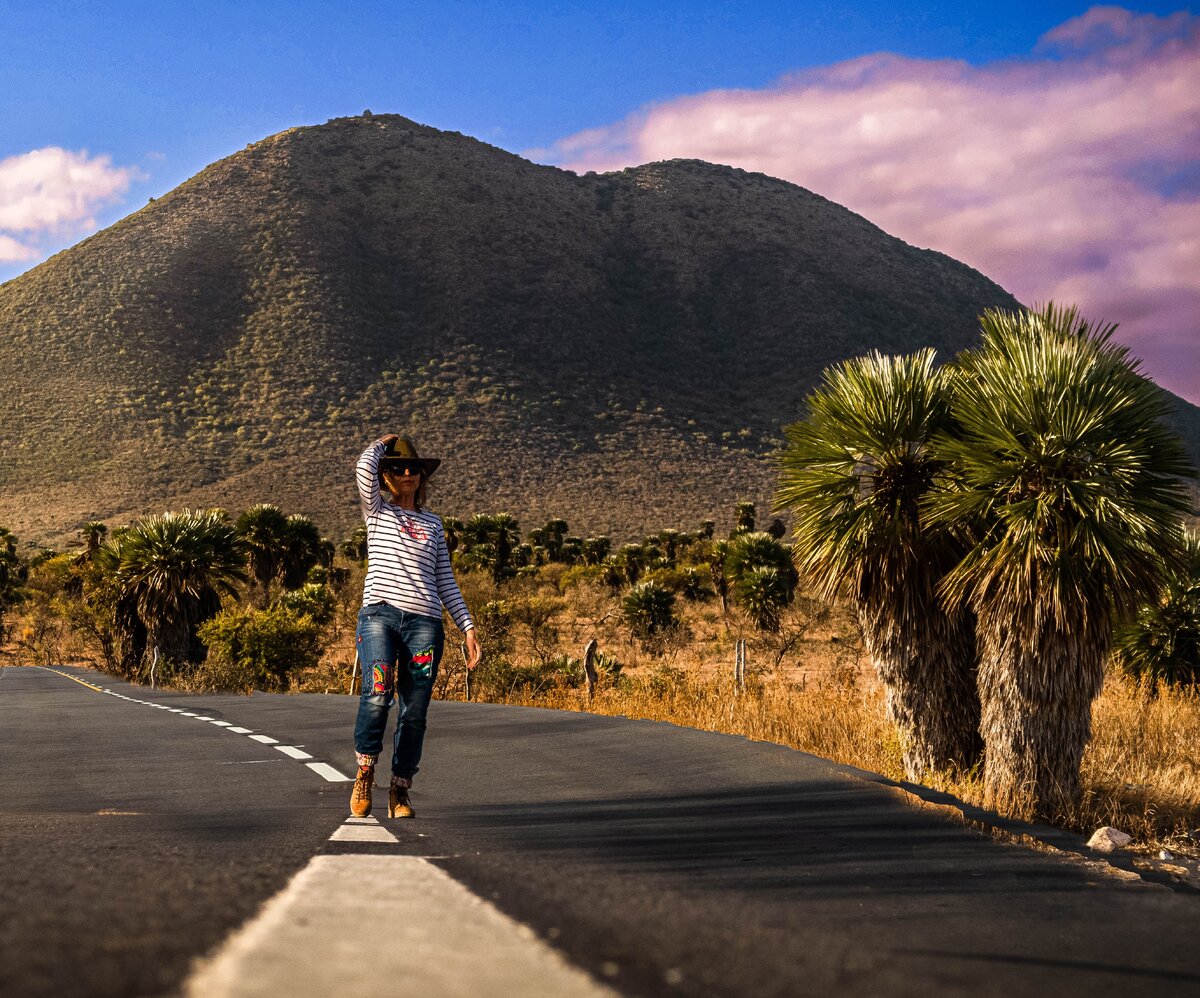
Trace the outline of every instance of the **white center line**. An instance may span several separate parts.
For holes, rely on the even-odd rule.
[[[389,830],[377,823],[369,825],[346,823],[338,827],[330,837],[330,841],[349,842],[369,842],[396,843],[397,839]]]
[[[266,735],[260,734],[251,734],[250,739],[264,744],[276,744],[278,740]]]
[[[232,726],[232,722],[230,722],[223,720],[210,720],[209,724],[210,723],[216,726],[224,727],[228,727]]]
[[[349,782],[352,778],[345,775],[327,763],[319,762],[310,762],[305,764],[309,768],[325,779],[330,782]]]
[[[311,759],[312,755],[290,745],[276,745],[275,749],[292,758],[300,760]]]
[[[244,727],[236,726],[227,728],[230,732],[238,734],[250,734],[253,729],[249,729]]]
[[[398,972],[392,960],[363,958],[363,947],[351,930],[356,926],[388,924],[391,948],[397,953],[420,954],[420,958],[404,960],[402,979],[405,993],[443,998],[483,995],[531,998],[617,998],[614,992],[572,965],[525,926],[519,924],[421,857],[385,855],[325,855],[315,857],[257,916],[232,935],[215,955],[201,963],[182,989],[189,998],[246,998],[271,995],[360,995],[393,993]]]

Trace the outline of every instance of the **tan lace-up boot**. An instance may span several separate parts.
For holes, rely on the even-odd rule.
[[[415,814],[409,799],[409,792],[407,787],[393,784],[389,790],[388,818],[413,818]]]
[[[374,766],[360,766],[352,790],[350,805],[352,815],[358,817],[365,817],[370,813],[372,805],[372,790],[374,775]]]

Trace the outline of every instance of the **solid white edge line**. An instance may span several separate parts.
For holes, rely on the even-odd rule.
[[[278,740],[266,735],[253,734],[253,729],[233,725],[232,722],[217,719],[161,704],[135,699],[107,690],[96,688],[101,692],[144,705],[149,706],[213,724],[236,734],[247,735],[253,740],[272,746],[289,757],[299,760],[313,759],[312,755],[293,746],[276,744]],[[343,774],[333,766],[323,762],[306,762],[306,766],[329,782],[350,782],[353,778]],[[384,830],[384,837],[349,839],[363,841],[396,841],[392,835]]]

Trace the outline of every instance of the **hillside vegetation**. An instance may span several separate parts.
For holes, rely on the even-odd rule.
[[[1017,304],[1002,288],[947,256],[910,247],[838,205],[781,180],[695,161],[676,161],[581,177],[391,115],[363,116],[277,134],[229,157],[118,223],[0,288],[0,521],[31,543],[61,543],[86,521],[124,522],[143,512],[186,505],[237,508],[272,499],[315,518],[329,534],[345,534],[357,517],[350,470],[363,444],[386,431],[409,433],[424,452],[445,457],[431,500],[442,513],[511,508],[532,522],[558,513],[624,537],[651,525],[719,516],[739,496],[768,501],[774,475],[768,459],[823,367],[872,348],[900,352],[929,345],[945,359],[974,340],[983,308]],[[1180,404],[1194,441],[1200,439],[1200,412]]]

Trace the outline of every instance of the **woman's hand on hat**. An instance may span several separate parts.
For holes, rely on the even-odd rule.
[[[385,446],[398,439],[398,434],[387,434],[387,435],[380,437],[378,442],[384,444]]]

